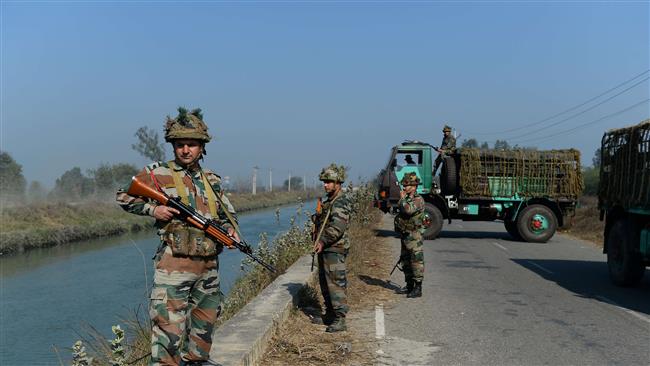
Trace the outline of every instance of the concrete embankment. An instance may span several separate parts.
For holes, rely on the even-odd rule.
[[[247,304],[234,316],[219,327],[213,336],[214,342],[210,352],[210,359],[221,365],[253,365],[258,364],[273,334],[278,326],[287,319],[293,306],[297,294],[301,287],[314,281],[316,272],[311,273],[311,255],[305,255],[296,261],[289,269],[266,288],[252,301]]]

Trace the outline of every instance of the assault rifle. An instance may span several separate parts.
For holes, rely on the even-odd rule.
[[[182,220],[203,231],[218,242],[230,248],[236,248],[271,272],[276,272],[275,268],[254,255],[252,247],[242,240],[238,241],[228,234],[227,230],[217,224],[214,220],[205,218],[193,208],[184,204],[179,197],[174,198],[167,196],[164,192],[160,192],[143,183],[134,176],[132,182],[127,192],[130,195],[148,198],[156,201],[163,205],[176,209],[180,212],[177,216]]]
[[[397,261],[390,273],[389,276],[392,275],[396,268],[403,272],[403,268],[399,267],[399,265],[402,260],[404,256],[400,256]]]

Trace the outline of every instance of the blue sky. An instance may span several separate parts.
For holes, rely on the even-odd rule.
[[[205,165],[234,179],[247,179],[256,164],[264,177],[271,167],[277,185],[289,174],[312,177],[332,161],[351,166],[351,177],[373,177],[386,162],[390,147],[408,138],[439,144],[444,123],[452,125],[462,139],[474,137],[481,141],[505,140],[542,149],[575,147],[583,152],[583,163],[588,166],[605,130],[636,123],[650,116],[648,103],[600,121],[591,123],[649,98],[648,80],[590,111],[553,126],[548,125],[592,106],[595,102],[544,123],[535,123],[587,100],[650,69],[649,2],[198,2],[2,2],[0,147],[21,163],[27,180],[39,180],[50,188],[63,172],[78,165],[84,171],[105,163],[129,162],[140,167],[148,162],[131,149],[136,129],[145,125],[161,132],[164,118],[179,106],[201,107],[214,139],[209,145]],[[606,98],[648,77],[647,73],[600,99]],[[561,133],[582,124],[586,127],[567,133]]]

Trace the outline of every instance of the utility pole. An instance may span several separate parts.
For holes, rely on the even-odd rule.
[[[258,166],[254,166],[253,169],[252,186],[252,194],[255,195],[256,195],[256,187],[257,171],[259,168]]]
[[[308,190],[306,188],[306,176],[304,173],[303,178],[303,191],[304,191]]]
[[[288,192],[292,191],[291,190],[291,172],[289,172],[288,187]]]
[[[272,179],[272,170],[273,169],[269,168],[269,192],[272,192],[272,186],[273,188]]]

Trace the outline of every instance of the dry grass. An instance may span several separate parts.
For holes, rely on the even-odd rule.
[[[573,220],[573,224],[570,229],[562,231],[564,233],[589,242],[602,249],[603,243],[604,221],[599,221],[598,199],[594,196],[584,196],[579,199],[579,206],[576,210],[576,214]]]
[[[318,318],[323,308],[320,290],[309,287],[288,320],[278,330],[260,364],[267,365],[296,365],[300,366],[321,365],[374,365],[374,339],[363,334],[348,322],[348,331],[332,334],[324,332],[326,326],[312,323],[312,318]],[[350,314],[374,308],[377,303],[389,303],[395,295],[391,284],[384,280],[392,268],[393,255],[386,239],[377,237],[374,229],[382,216],[379,212],[373,210],[370,215],[370,223],[353,225],[350,230],[350,237],[352,245],[348,260],[348,302],[350,306]]]

